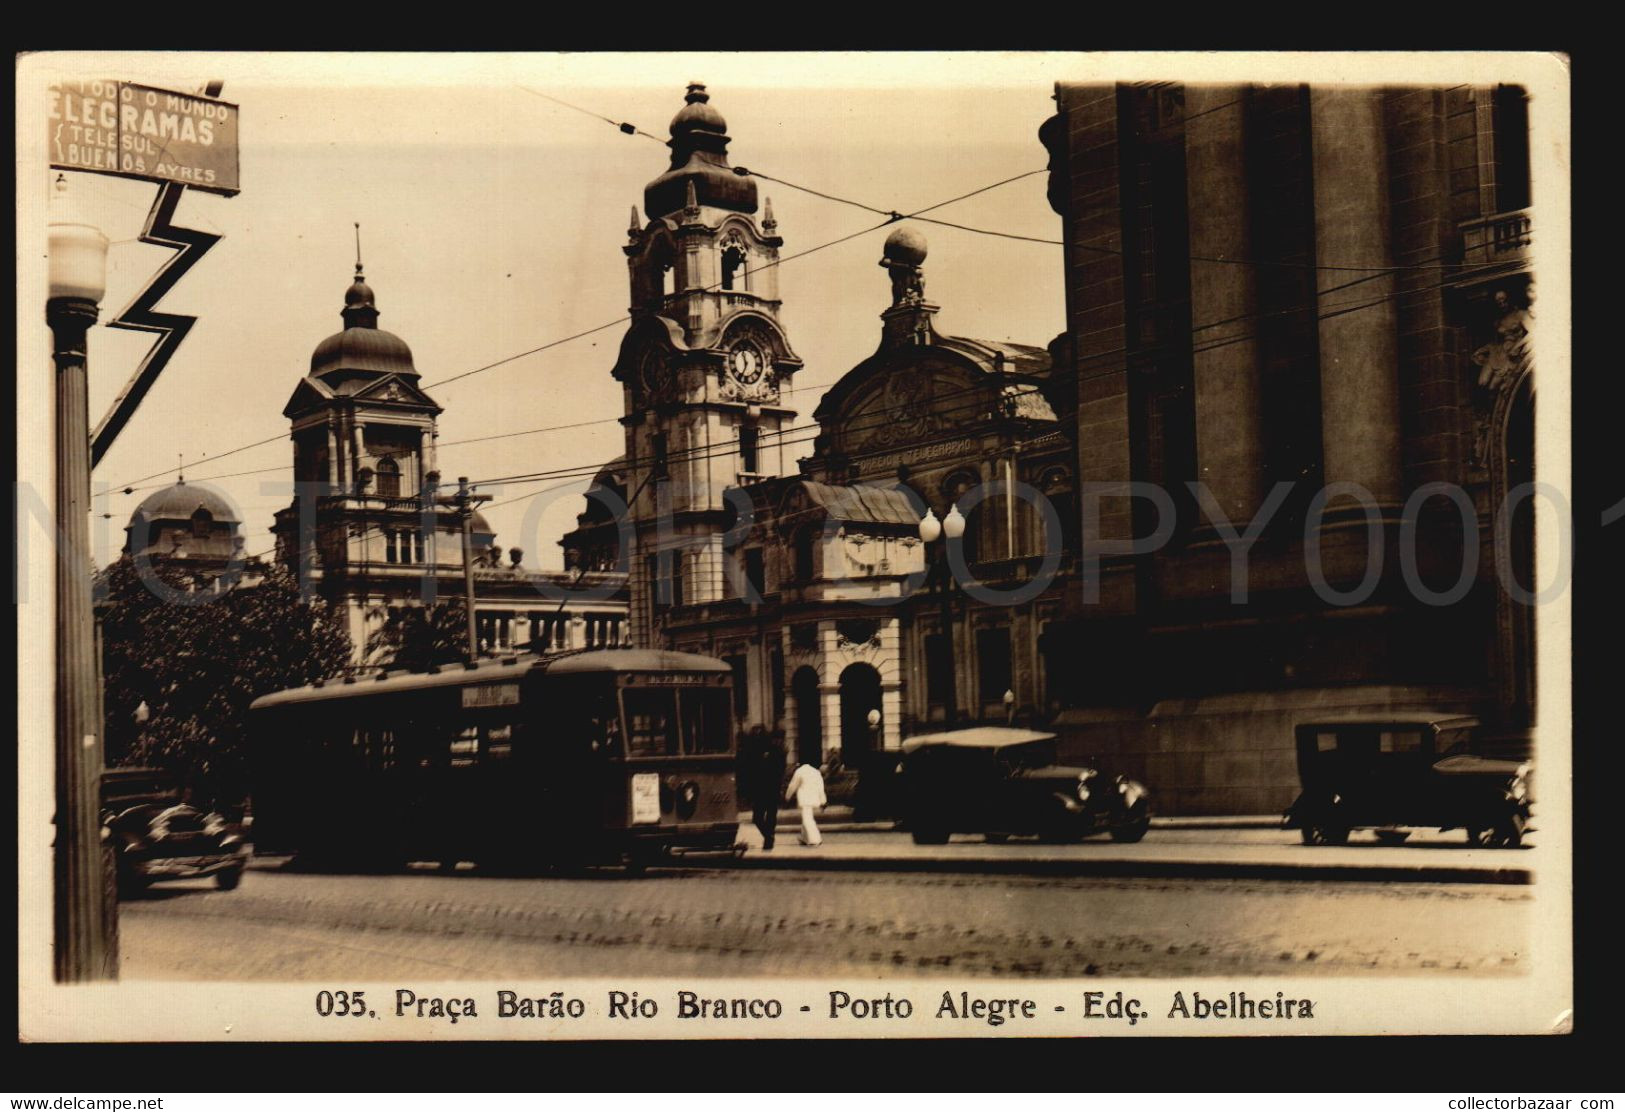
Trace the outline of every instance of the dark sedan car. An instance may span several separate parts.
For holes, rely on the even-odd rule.
[[[1138,842],[1149,829],[1149,801],[1145,786],[1123,776],[1106,777],[1093,768],[1057,764],[1054,734],[1005,727],[981,727],[915,737],[903,743],[903,818],[917,844],[942,844],[954,832],[985,833],[992,842],[1014,835],[1035,835],[1052,840],[1074,840],[1103,832],[1122,842]]]
[[[1302,793],[1285,816],[1285,825],[1301,829],[1304,842],[1312,844],[1342,844],[1354,828],[1375,828],[1380,841],[1404,841],[1410,827],[1464,830],[1471,845],[1514,848],[1521,843],[1529,821],[1532,798],[1532,764],[1485,754],[1475,740],[1479,720],[1461,715],[1422,715],[1343,719],[1298,725],[1295,737]]]
[[[154,881],[212,876],[220,889],[237,888],[249,854],[240,828],[218,813],[201,811],[185,803],[180,788],[166,773],[149,768],[108,769],[103,776],[103,825],[109,830],[114,849],[119,890],[124,895],[135,894]]]

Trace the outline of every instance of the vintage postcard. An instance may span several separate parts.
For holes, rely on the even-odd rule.
[[[20,1032],[24,1041],[467,1040],[1560,1033],[1573,1029],[1570,818],[1569,71],[1553,54],[322,54],[59,52],[18,57],[18,805]]]

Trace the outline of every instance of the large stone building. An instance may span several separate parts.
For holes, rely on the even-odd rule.
[[[1533,378],[1526,348],[1534,294],[1526,260],[1532,234],[1527,111],[1522,89],[1060,84],[1057,113],[1039,132],[1051,156],[1050,201],[1064,224],[1068,334],[1076,378],[1077,478],[1083,484],[1154,483],[1170,496],[1086,499],[1083,542],[1103,552],[1098,572],[1081,579],[1050,647],[1065,655],[1071,705],[1058,719],[1076,749],[1110,754],[1147,778],[1166,812],[1277,812],[1294,797],[1291,723],[1333,713],[1430,708],[1472,711],[1505,728],[1528,725],[1534,711],[1532,615],[1500,581],[1530,584],[1532,533],[1528,503],[1505,498],[1532,474]],[[1268,517],[1250,551],[1245,602],[1232,599],[1232,553],[1218,529]],[[1186,484],[1200,480],[1212,497],[1204,502]]]
[[[876,351],[827,391],[813,415],[820,431],[807,458],[795,459],[799,430],[781,399],[799,365],[781,321],[775,262],[781,242],[768,205],[758,225],[755,181],[728,170],[726,125],[701,86],[693,86],[671,127],[672,167],[645,190],[646,225],[634,220],[629,246],[634,312],[614,373],[625,386],[627,456],[599,478],[599,488],[630,504],[632,624],[638,642],[713,654],[733,663],[738,721],[784,729],[793,752],[812,761],[835,750],[852,767],[930,723],[1041,716],[1054,698],[1037,649],[1044,626],[1058,616],[1075,550],[1071,385],[1056,382],[1046,348],[941,335],[924,289],[925,240],[908,227],[892,233],[882,261],[892,285]],[[932,591],[919,524],[928,511],[944,520],[957,504],[967,519],[959,590]],[[615,539],[609,513],[594,512],[563,543],[590,567]],[[1062,508],[1046,532],[1040,512],[1004,493],[1013,478]]]
[[[341,313],[345,328],[320,342],[283,413],[291,422],[296,493],[293,503],[275,515],[278,560],[301,573],[326,598],[344,607],[358,665],[387,662],[389,650],[382,632],[408,608],[465,596],[462,524],[457,508],[446,503],[436,458],[438,404],[423,390],[410,348],[401,338],[377,327],[379,310],[358,264]],[[618,645],[627,641],[625,574],[612,570],[549,572],[522,568],[520,549],[509,549],[507,564],[486,519],[476,511],[471,518],[477,632],[482,653]]]

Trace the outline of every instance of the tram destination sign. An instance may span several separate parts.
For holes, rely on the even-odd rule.
[[[53,83],[48,96],[47,148],[50,167],[181,185],[232,196],[239,192],[239,106],[215,99],[116,80],[64,80]]]

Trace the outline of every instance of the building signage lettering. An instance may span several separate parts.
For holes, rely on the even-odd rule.
[[[464,687],[462,691],[462,706],[466,708],[475,707],[506,706],[517,705],[520,701],[520,689],[518,683],[507,683]]]
[[[170,182],[229,195],[239,193],[238,106],[209,98],[113,80],[62,81],[49,88],[46,150],[51,168],[93,172],[165,183]]]
[[[874,456],[864,455],[859,457],[865,464],[883,471],[891,470],[900,464],[928,463],[978,452],[978,441],[968,438],[963,438],[953,441],[922,445],[915,449]]]

